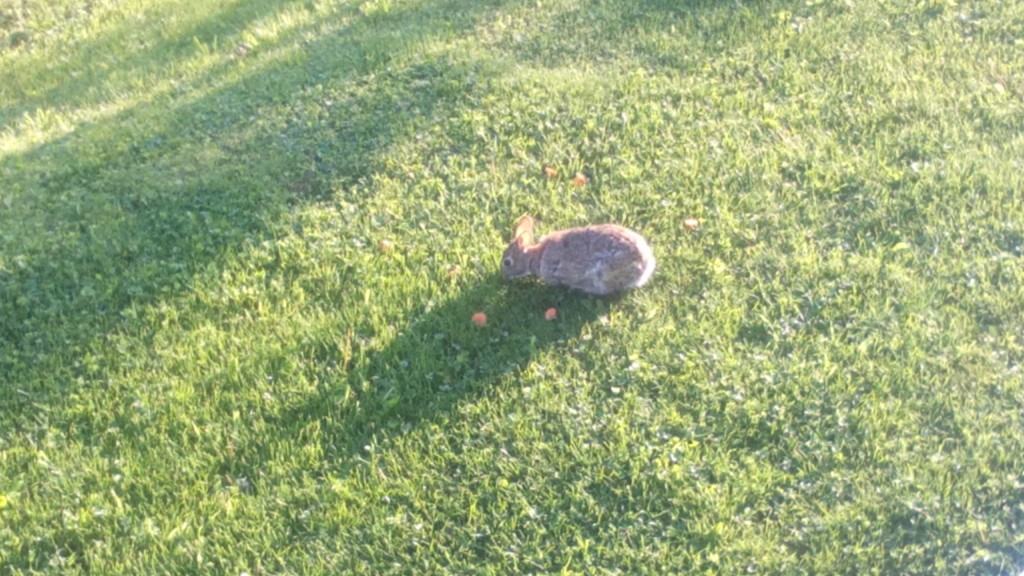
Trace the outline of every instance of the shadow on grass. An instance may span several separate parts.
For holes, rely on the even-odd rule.
[[[378,156],[410,132],[410,126],[442,108],[454,111],[465,105],[464,95],[441,85],[466,85],[465,78],[474,72],[442,55],[421,55],[418,50],[438,36],[472,28],[495,4],[484,2],[467,6],[451,1],[375,15],[343,14],[285,31],[244,62],[233,56],[234,46],[225,41],[219,61],[172,95],[161,94],[108,117],[80,125],[64,136],[0,158],[0,173],[5,181],[0,201],[0,381],[12,384],[0,387],[0,434],[37,425],[39,413],[85,384],[101,385],[118,371],[109,341],[113,333],[123,332],[149,339],[156,328],[138,320],[139,310],[172,302],[188,292],[196,276],[213,272],[248,247],[271,239],[291,210],[317,202],[374,173]],[[218,14],[222,21],[196,24],[190,34],[238,36],[259,19],[271,17],[279,5],[264,2],[265,9],[232,7]],[[104,37],[78,47],[85,51],[103,49],[110,41]],[[410,63],[395,64],[398,56],[411,54]],[[169,48],[191,39],[166,39]],[[136,57],[128,56],[129,65],[143,65]],[[425,76],[445,82],[416,82]],[[58,106],[62,103],[40,101],[39,106]]]
[[[523,369],[535,356],[578,336],[582,327],[608,312],[619,298],[593,298],[574,291],[527,282],[504,285],[495,276],[487,278],[432,309],[408,316],[412,319],[389,344],[358,359],[320,351],[316,360],[323,365],[351,365],[347,375],[320,388],[315,396],[282,412],[281,433],[296,437],[311,423],[317,423],[323,438],[326,468],[345,471],[358,463],[368,447],[383,444],[424,424],[449,416],[457,405],[484,396],[494,383]],[[258,462],[251,462],[240,469],[223,471],[258,478]],[[472,314],[486,310],[487,324],[479,327],[471,322]],[[556,320],[545,320],[545,311],[552,306],[559,311]]]

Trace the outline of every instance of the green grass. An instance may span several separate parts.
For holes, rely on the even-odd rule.
[[[1018,574],[1024,561],[1024,3],[997,1],[722,2],[315,0],[304,2],[177,0],[29,0],[0,7],[0,574],[674,573],[865,574]],[[543,231],[602,220],[629,224],[650,239],[660,264],[650,285],[616,299],[597,299],[533,283],[501,284],[497,261],[518,215],[539,215]],[[469,322],[478,309],[490,315],[485,328]]]

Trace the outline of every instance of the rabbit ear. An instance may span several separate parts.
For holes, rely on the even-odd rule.
[[[531,216],[525,215],[519,219],[515,228],[514,239],[518,242],[528,245],[533,244],[533,228],[534,222]]]

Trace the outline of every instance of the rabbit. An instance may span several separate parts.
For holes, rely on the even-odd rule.
[[[534,244],[533,237],[534,220],[529,215],[521,217],[517,224],[513,239],[502,254],[502,276],[506,280],[528,275],[537,276],[548,284],[568,286],[590,294],[606,295],[644,285],[651,277],[655,268],[655,259],[651,248],[644,238],[633,230],[614,224],[602,224],[551,232]]]

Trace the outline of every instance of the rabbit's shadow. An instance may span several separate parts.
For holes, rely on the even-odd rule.
[[[517,373],[538,354],[551,347],[561,345],[580,334],[582,328],[608,312],[622,296],[596,297],[563,288],[546,286],[530,280],[503,285],[495,276],[486,278],[436,306],[412,314],[398,335],[380,349],[355,352],[346,373],[319,389],[317,394],[282,414],[288,429],[301,438],[300,430],[314,421],[319,427],[324,460],[331,460],[329,468],[344,470],[369,444],[387,444],[390,438],[408,432],[423,423],[449,415],[457,404],[484,395],[498,378]],[[487,324],[478,327],[470,320],[477,310],[487,313]],[[549,321],[544,315],[549,308],[557,309],[557,316]],[[325,363],[336,359],[322,358]]]

